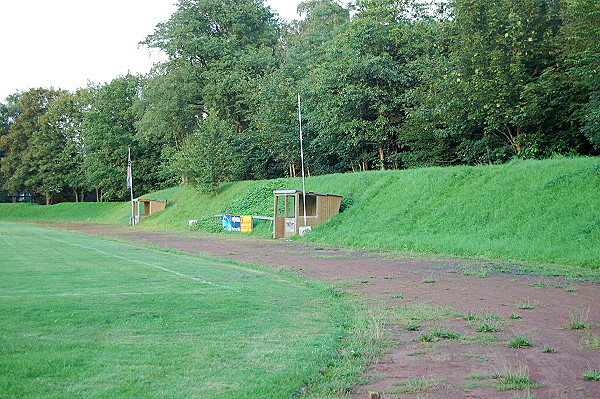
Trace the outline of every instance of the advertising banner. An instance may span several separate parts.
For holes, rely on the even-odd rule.
[[[241,231],[241,218],[240,216],[232,215],[223,215],[222,218],[222,223],[223,229],[230,231]]]
[[[242,215],[241,218],[241,232],[252,232],[253,225],[252,220],[252,216],[248,215]]]

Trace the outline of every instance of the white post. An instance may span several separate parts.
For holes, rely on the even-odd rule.
[[[305,180],[304,158],[303,149],[303,139],[302,128],[301,105],[301,98],[298,92],[298,116],[299,120],[300,142],[301,161],[302,177],[302,188],[303,198],[304,228],[307,224],[306,207],[306,203]]]
[[[134,225],[136,224],[135,209],[134,203],[133,188],[133,180],[132,176],[131,159],[131,152],[129,147],[128,149],[128,153],[127,174],[127,187],[130,188],[130,193],[131,205],[132,213],[131,224]]]

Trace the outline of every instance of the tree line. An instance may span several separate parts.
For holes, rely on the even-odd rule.
[[[334,0],[307,0],[298,9],[303,18],[289,23],[278,19],[262,0],[179,0],[176,11],[141,42],[145,46],[163,51],[168,57],[144,76],[127,75],[71,92],[52,88],[38,88],[13,94],[0,104],[0,183],[4,192],[39,194],[49,203],[61,200],[80,201],[90,196],[99,201],[128,198],[125,179],[127,149],[131,147],[137,193],[184,183],[217,193],[220,182],[247,179],[263,179],[297,175],[300,162],[298,139],[298,93],[302,96],[305,159],[310,174],[441,165],[502,163],[514,158],[543,158],[558,154],[598,155],[600,147],[600,11],[597,0],[452,0],[429,3],[413,0],[355,0],[345,6]]]

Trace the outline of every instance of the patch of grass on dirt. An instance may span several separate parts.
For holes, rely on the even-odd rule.
[[[490,383],[487,381],[485,381],[490,379],[490,377],[485,375],[471,375],[466,378],[473,381],[473,382],[468,383],[465,387],[461,388],[463,391],[468,392],[472,391],[474,389],[480,388],[484,388],[490,386]]]
[[[377,343],[388,342],[390,338],[389,330],[388,332],[385,327],[389,318],[387,309],[379,307],[380,308],[370,308],[363,310],[357,319],[362,321],[357,328],[357,335],[360,341],[362,341],[370,345]]]
[[[420,324],[419,324],[412,322],[410,323],[404,327],[404,330],[407,331],[417,331],[421,328]]]
[[[472,391],[473,389],[482,388],[489,386],[489,384],[485,382],[472,382],[461,388],[463,391],[468,392]]]
[[[584,336],[581,340],[581,343],[585,345],[587,348],[592,349],[600,349],[600,336],[599,336],[595,334],[591,331],[586,331],[584,332]]]
[[[520,349],[521,348],[528,348],[533,347],[533,345],[531,341],[527,338],[522,336],[515,336],[512,340],[507,343],[507,347],[512,348]]]
[[[397,388],[393,389],[390,393],[420,393],[437,388],[441,384],[443,380],[439,379],[429,379],[425,377],[394,383]]]
[[[535,304],[529,301],[531,300],[527,299],[526,301],[516,304],[517,307],[522,310],[529,310],[534,309]]]
[[[419,356],[427,353],[427,351],[417,351],[409,353],[405,356]]]
[[[459,354],[460,357],[462,357],[475,360],[479,362],[485,362],[490,361],[488,357],[480,353],[468,352]]]
[[[588,308],[571,311],[569,313],[570,323],[568,328],[572,330],[586,330],[589,326],[589,313],[590,309]]]
[[[505,366],[501,371],[493,375],[493,377],[496,381],[495,388],[500,391],[513,390],[526,390],[539,388],[540,385],[530,380],[528,367],[525,363],[518,362],[514,367],[510,365]]]
[[[591,369],[582,375],[582,379],[586,381],[600,381],[600,370],[596,369]]]
[[[477,268],[468,267],[464,267],[462,270],[462,275],[465,276],[474,276],[480,278],[484,278],[489,277],[490,273],[491,275],[491,270],[488,268],[483,267]]]
[[[416,304],[414,305],[406,305],[388,308],[389,316],[389,324],[396,325],[404,325],[408,324],[412,321],[433,321],[447,318],[456,314],[452,309],[439,306],[422,304]]]
[[[474,321],[478,319],[478,316],[470,311],[467,314],[462,316],[463,319],[467,321]]]
[[[501,340],[499,337],[492,335],[488,333],[483,333],[473,337],[469,337],[465,338],[465,343],[469,344],[473,343],[481,345],[490,346],[494,346],[499,344]]]
[[[440,330],[436,330],[431,333],[427,334],[422,334],[416,341],[423,342],[436,342],[442,340],[458,340],[463,339],[463,335],[456,333],[452,333],[445,331]]]
[[[477,330],[479,332],[488,332],[486,333],[496,332],[500,331],[500,328],[497,326],[492,324],[486,323],[478,327]]]

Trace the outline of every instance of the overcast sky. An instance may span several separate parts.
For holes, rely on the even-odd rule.
[[[160,56],[137,44],[152,32],[157,23],[167,20],[174,11],[176,0],[0,0],[0,36],[2,44],[0,62],[0,102],[13,93],[37,87],[50,87],[72,90],[87,86],[88,81],[102,84],[127,73],[145,73]],[[301,0],[266,0],[266,4],[283,18],[289,20],[297,18],[296,9]]]

